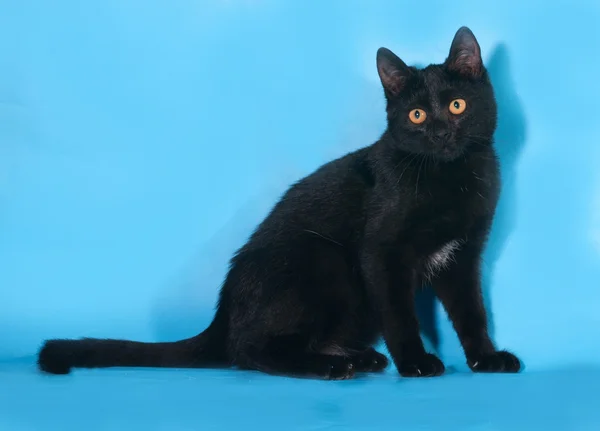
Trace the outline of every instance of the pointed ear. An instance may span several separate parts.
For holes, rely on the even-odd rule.
[[[480,77],[483,71],[483,63],[481,57],[480,47],[474,35],[468,27],[461,27],[456,33],[451,46],[449,55],[445,63],[447,68],[452,71],[464,76],[476,78]]]
[[[377,69],[384,89],[392,95],[398,95],[403,89],[410,74],[410,70],[406,64],[390,50],[382,47],[377,50]]]

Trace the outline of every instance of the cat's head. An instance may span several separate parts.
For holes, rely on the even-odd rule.
[[[452,160],[469,150],[477,150],[477,147],[490,145],[496,125],[496,104],[491,83],[482,61],[479,44],[471,31],[466,27],[462,27],[457,32],[453,40],[448,57],[444,63],[431,65],[423,69],[408,66],[387,48],[380,48],[377,53],[377,66],[387,101],[388,130],[398,148],[412,153],[427,154],[443,160]]]

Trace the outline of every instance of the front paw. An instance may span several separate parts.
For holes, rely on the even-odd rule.
[[[468,360],[468,365],[473,372],[502,373],[517,373],[521,368],[520,360],[514,355],[506,351],[497,351],[493,353],[479,356]]]
[[[445,367],[441,360],[432,354],[426,353],[416,358],[409,358],[401,360],[398,370],[403,377],[426,377],[439,376],[443,374],[445,370]]]

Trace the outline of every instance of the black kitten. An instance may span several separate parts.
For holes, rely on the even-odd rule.
[[[384,370],[388,360],[370,346],[382,335],[401,376],[435,376],[444,373],[444,363],[424,349],[415,312],[415,290],[430,282],[449,315],[464,349],[471,370],[481,372],[518,372],[521,362],[511,353],[496,350],[488,334],[480,284],[480,263],[499,193],[498,163],[492,144],[496,123],[496,103],[488,75],[482,63],[479,46],[472,32],[465,26],[457,31],[446,62],[419,70],[409,66],[384,47],[377,52],[377,66],[387,101],[388,128],[376,143],[328,163],[292,186],[234,257],[220,293],[215,319],[205,331],[191,339],[170,343],[151,343],[94,339],[47,341],[39,353],[39,368],[55,374],[68,373],[72,367],[142,366],[147,367],[223,367],[232,365],[273,374],[338,379],[350,378],[356,372]]]

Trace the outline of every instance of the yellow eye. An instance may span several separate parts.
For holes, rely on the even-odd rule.
[[[455,99],[449,104],[449,109],[451,113],[457,115],[461,114],[465,111],[466,107],[466,101],[463,99]]]
[[[410,111],[409,116],[410,121],[414,123],[415,124],[420,124],[424,122],[427,117],[427,115],[425,111],[420,109],[412,109],[414,110]]]

